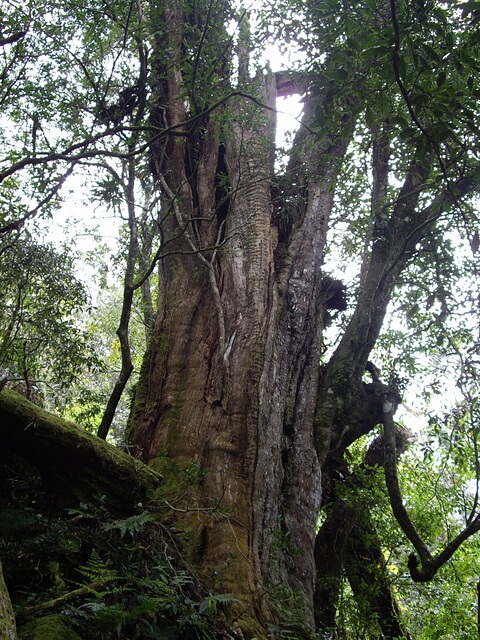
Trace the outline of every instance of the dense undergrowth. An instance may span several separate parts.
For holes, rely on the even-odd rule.
[[[36,471],[22,462],[4,454],[9,463],[2,465],[0,515],[0,551],[10,594],[15,611],[20,639],[67,640],[75,638],[75,631],[82,640],[133,640],[154,638],[160,640],[197,640],[234,637],[236,632],[227,630],[221,618],[221,606],[232,598],[225,594],[208,594],[184,562],[175,534],[157,515],[153,516],[139,503],[137,513],[121,519],[108,512],[106,498],[102,507],[92,507],[87,504],[72,505],[58,504],[54,496]]]

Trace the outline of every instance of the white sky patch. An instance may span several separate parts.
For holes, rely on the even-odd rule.
[[[277,122],[276,143],[278,148],[291,143],[292,137],[298,129],[300,125],[300,119],[303,106],[301,95],[294,95],[287,97],[277,99]]]

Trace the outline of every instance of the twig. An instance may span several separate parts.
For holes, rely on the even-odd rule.
[[[59,604],[72,600],[78,597],[93,593],[105,586],[103,583],[98,582],[94,582],[83,586],[75,590],[43,603],[25,608],[24,611],[27,613],[32,613],[43,610],[53,608]]]

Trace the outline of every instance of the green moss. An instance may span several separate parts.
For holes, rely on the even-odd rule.
[[[153,499],[161,501],[166,500],[170,502],[174,502],[182,496],[184,496],[190,487],[198,485],[207,472],[191,462],[182,464],[161,453],[154,458],[149,462],[149,466],[162,476],[163,480],[154,493]]]
[[[19,640],[82,640],[80,636],[74,631],[64,624],[60,616],[56,615],[49,615],[35,620],[19,630]]]
[[[139,496],[156,487],[161,479],[144,464],[73,424],[45,411],[9,390],[3,389],[0,394],[0,432],[3,438],[2,443],[41,471],[45,482],[53,482],[56,496],[71,502],[99,503],[101,495],[110,495],[112,509],[117,509],[119,513],[129,511],[138,500]],[[69,480],[65,481],[64,467],[69,467]],[[62,451],[62,464],[57,461]]]
[[[157,360],[165,360],[171,348],[170,339],[167,334],[167,332],[161,333],[154,332],[149,341],[145,352],[139,374],[139,379],[137,383],[125,434],[125,440],[129,443],[132,432],[135,430],[136,416],[151,415],[155,413],[155,409],[156,397],[151,397],[150,389],[160,387],[162,375],[160,374],[154,375],[152,371],[156,370],[154,365]]]

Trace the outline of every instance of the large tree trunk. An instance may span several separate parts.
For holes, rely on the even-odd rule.
[[[334,160],[344,154],[345,142],[309,153],[310,177],[303,180],[307,197],[294,232],[279,245],[277,228],[272,225],[273,150],[275,130],[275,77],[261,74],[251,81],[240,74],[243,95],[230,98],[221,118],[202,118],[203,135],[181,127],[186,118],[180,73],[172,64],[157,69],[158,91],[163,92],[167,124],[185,132],[185,137],[153,149],[154,169],[165,197],[162,231],[165,252],[160,271],[160,308],[153,338],[145,360],[134,408],[129,438],[144,460],[163,472],[194,464],[207,472],[180,505],[188,510],[183,518],[197,568],[217,577],[211,588],[232,593],[240,602],[232,607],[246,636],[264,637],[267,622],[274,620],[268,590],[287,585],[301,595],[307,622],[313,623],[312,603],[315,574],[313,556],[315,523],[320,503],[320,470],[313,442],[313,421],[316,405],[323,316],[321,269],[326,230],[333,199]],[[183,16],[173,4],[166,12],[170,52],[178,51],[177,33]],[[228,118],[228,129],[221,124],[222,117]],[[307,157],[300,147],[299,157]]]
[[[196,568],[214,577],[213,590],[232,593],[239,602],[230,607],[247,637],[261,636],[276,616],[269,595],[279,586],[297,594],[307,625],[313,626],[313,611],[315,526],[321,499],[321,466],[330,449],[346,445],[345,436],[334,432],[341,418],[336,404],[348,376],[354,380],[347,402],[355,403],[361,426],[352,421],[352,440],[378,423],[374,395],[367,393],[361,383],[361,371],[381,325],[391,286],[378,284],[397,256],[394,250],[371,267],[361,312],[353,320],[360,342],[341,352],[336,365],[320,377],[323,324],[327,294],[322,284],[321,268],[338,169],[348,144],[348,127],[339,135],[319,141],[307,133],[322,95],[312,92],[306,99],[304,119],[287,182],[293,183],[299,203],[297,219],[290,222],[290,233],[281,232],[272,223],[275,82],[273,74],[258,74],[254,80],[248,79],[246,55],[242,55],[239,82],[242,94],[233,96],[212,116],[187,114],[186,85],[181,73],[183,12],[174,0],[166,8],[161,22],[167,27],[160,45],[169,51],[168,65],[160,55],[153,73],[156,102],[163,107],[152,114],[154,124],[175,129],[176,136],[161,145],[152,140],[152,166],[164,197],[161,233],[164,249],[160,270],[160,310],[138,386],[129,437],[142,459],[164,474],[176,474],[193,463],[206,474],[177,505],[178,527],[186,531]],[[374,330],[367,336],[370,305],[375,305]],[[354,101],[342,98],[346,122]]]

